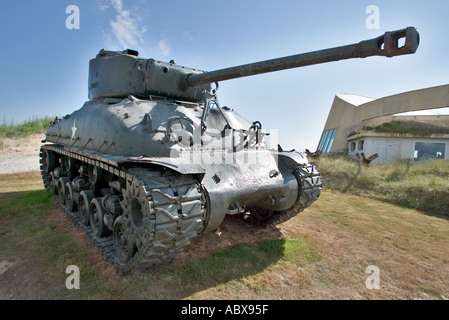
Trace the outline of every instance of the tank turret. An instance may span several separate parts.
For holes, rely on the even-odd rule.
[[[96,99],[110,97],[125,97],[130,94],[143,97],[154,95],[166,96],[171,98],[189,101],[199,101],[203,98],[202,91],[211,91],[211,84],[220,81],[270,72],[353,58],[363,58],[371,56],[383,56],[390,57],[413,53],[417,50],[419,43],[419,34],[413,26],[408,28],[392,32],[387,32],[378,38],[367,40],[354,44],[264,61],[208,72],[176,65],[173,61],[167,63],[150,59],[139,58],[137,51],[127,49],[122,52],[100,51],[96,58],[90,61],[89,82],[89,99]]]
[[[48,129],[40,152],[41,170],[45,187],[53,193],[66,214],[83,229],[108,262],[120,273],[126,272],[137,266],[145,266],[169,262],[199,234],[216,229],[227,215],[239,215],[256,224],[277,223],[290,218],[308,207],[319,198],[322,187],[320,174],[303,153],[270,148],[265,140],[269,132],[263,131],[261,122],[246,120],[233,110],[220,106],[216,94],[218,82],[230,79],[327,62],[378,55],[387,57],[415,53],[419,44],[419,35],[414,27],[387,33],[380,37],[350,45],[259,62],[208,72],[181,66],[172,61],[167,63],[139,57],[137,52],[129,49],[119,52],[102,50],[90,61],[88,85],[89,99],[81,108],[53,123]]]

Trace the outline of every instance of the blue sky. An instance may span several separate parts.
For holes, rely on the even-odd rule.
[[[449,2],[445,0],[396,0],[284,1],[230,0],[226,1],[202,0],[179,1],[161,0],[115,0],[71,1],[55,0],[30,1],[17,0],[4,2],[0,11],[0,27],[2,46],[0,52],[0,76],[1,86],[0,121],[19,123],[37,116],[53,116],[69,114],[80,108],[87,99],[88,62],[103,48],[110,50],[137,49],[142,57],[166,61],[173,59],[179,64],[204,70],[211,70],[310,51],[354,43],[379,36],[387,31],[413,26],[417,28],[422,39],[417,54],[392,58],[375,57],[337,62],[220,82],[219,98],[222,105],[233,108],[250,121],[259,120],[266,130],[278,130],[279,143],[286,149],[316,149],[335,94],[340,92],[357,94],[377,98],[417,89],[441,85],[449,83],[449,67],[448,60]],[[80,29],[66,29],[66,20],[69,16],[65,9],[71,4],[79,7]],[[371,16],[365,12],[369,5],[376,5],[380,11],[379,29],[368,29],[365,22]]]

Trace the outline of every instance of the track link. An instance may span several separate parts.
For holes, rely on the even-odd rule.
[[[298,182],[299,186],[299,192],[297,200],[294,206],[293,210],[299,212],[303,211],[304,209],[308,207],[319,198],[322,188],[322,184],[321,175],[316,169],[315,165],[311,164],[303,164],[296,167],[293,172]]]
[[[311,164],[300,164],[295,168],[293,172],[298,182],[299,187],[298,196],[295,205],[290,209],[281,213],[276,215],[273,221],[277,224],[284,222],[290,219],[298,214],[308,207],[319,198],[322,188],[322,184],[321,175],[316,169],[315,165]]]

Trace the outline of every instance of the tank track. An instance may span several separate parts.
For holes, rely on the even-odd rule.
[[[59,208],[65,213],[76,226],[83,230],[93,246],[97,248],[108,264],[114,268],[117,273],[122,274],[136,268],[144,268],[169,262],[188,245],[190,241],[202,232],[207,216],[205,193],[198,181],[192,176],[173,172],[141,167],[119,168],[85,155],[52,145],[43,145],[40,153],[41,171],[45,188],[55,194]],[[72,159],[70,163],[98,168],[106,172],[110,179],[114,177],[111,185],[115,184],[115,188],[121,190],[114,193],[120,200],[121,214],[115,214],[113,227],[105,230],[99,230],[95,222],[89,226],[84,223],[80,214],[80,209],[74,210],[72,201],[67,196],[69,191],[61,188],[59,181],[74,184],[75,174],[63,174],[71,168],[60,169],[48,155],[50,151],[56,158],[63,159],[67,164],[67,159]],[[103,209],[98,209],[97,213],[104,209],[105,191],[95,190],[95,198],[91,199],[91,208],[94,200],[102,204]],[[48,172],[49,164],[56,167]],[[91,184],[87,190],[93,190]],[[111,213],[104,213],[110,217]],[[83,200],[78,200],[78,205]],[[121,187],[117,188],[118,183]]]
[[[300,187],[298,197],[293,209],[295,211],[300,212],[311,205],[311,204],[317,200],[321,193],[322,188],[322,184],[321,175],[316,169],[315,165],[311,164],[303,164],[296,167],[293,172],[297,180]]]

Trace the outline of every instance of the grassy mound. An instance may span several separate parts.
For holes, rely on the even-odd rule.
[[[408,133],[429,135],[427,134],[449,134],[449,128],[423,122],[398,120],[382,123],[374,127],[372,126],[368,126],[362,129],[353,132],[352,134],[359,134],[359,133],[371,131],[383,133],[397,133],[404,134]]]
[[[315,163],[323,176],[323,183],[325,188],[360,195],[406,207],[414,208],[427,213],[449,217],[449,160],[435,160],[419,162],[409,162],[402,161],[373,165],[364,168],[359,172],[357,163],[349,161],[343,158],[330,158],[324,157]]]

